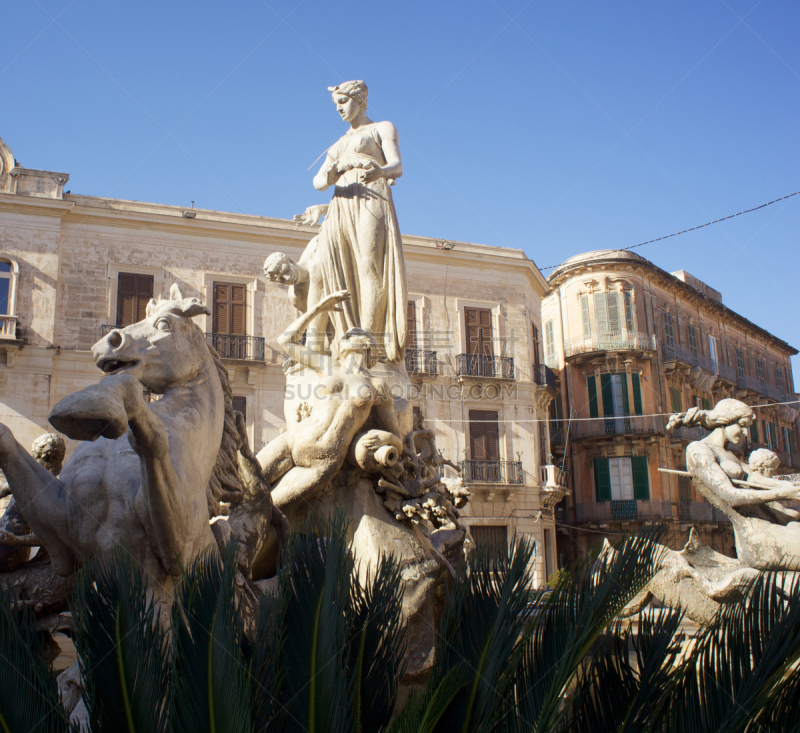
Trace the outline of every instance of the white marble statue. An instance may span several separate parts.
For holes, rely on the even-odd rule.
[[[166,597],[183,569],[207,546],[216,544],[208,519],[224,512],[219,502],[241,503],[245,499],[238,476],[238,446],[242,443],[236,425],[227,370],[191,317],[209,312],[197,298],[184,298],[175,284],[168,299],[149,302],[144,321],[113,331],[93,346],[94,361],[106,375],[99,383],[68,396],[56,405],[49,418],[54,427],[73,439],[88,441],[78,447],[57,478],[22,449],[6,426],[0,425],[0,465],[24,517],[50,555],[54,569],[62,575],[71,575],[87,557],[107,553],[120,544],[127,546],[147,574],[154,589]],[[143,388],[162,395],[162,399],[149,403],[143,399]]]
[[[382,446],[391,446],[395,452],[383,451],[393,463],[402,449],[402,439],[391,396],[385,383],[370,373],[378,347],[371,334],[363,329],[349,329],[339,340],[335,359],[312,350],[299,342],[309,323],[321,313],[332,313],[337,306],[349,303],[350,295],[347,291],[333,293],[324,298],[294,322],[278,340],[291,359],[318,375],[319,383],[315,385],[313,399],[299,422],[289,423],[286,431],[266,445],[257,456],[265,478],[272,486],[272,498],[276,506],[291,510],[298,502],[307,502],[327,487],[342,467],[353,443],[357,442],[372,456]],[[359,435],[370,417],[379,427]]]
[[[314,225],[326,213],[319,235],[312,240],[299,263],[268,259],[264,269],[270,279],[294,286],[295,292],[303,291],[296,304],[306,300],[306,310],[324,297],[342,290],[350,291],[351,297],[340,312],[324,314],[310,324],[309,346],[321,352],[325,347],[324,337],[328,319],[333,323],[336,336],[340,337],[352,328],[364,328],[376,337],[387,360],[396,364],[402,360],[406,331],[406,279],[402,245],[390,187],[402,172],[397,130],[390,121],[374,122],[366,116],[368,87],[363,81],[350,81],[330,88],[337,111],[350,128],[327,152],[325,160],[312,183],[321,192],[335,185],[333,198],[327,208],[313,205],[295,220]]]

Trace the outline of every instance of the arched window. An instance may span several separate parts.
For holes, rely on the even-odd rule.
[[[16,300],[17,284],[19,269],[16,261],[0,253],[0,338],[16,339]]]

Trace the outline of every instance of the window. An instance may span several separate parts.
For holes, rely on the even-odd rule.
[[[672,314],[668,313],[663,313],[663,323],[664,339],[665,345],[671,349],[674,348],[674,319]]]
[[[625,313],[626,330],[630,331],[635,331],[635,322],[632,298],[632,293],[628,291],[623,293],[623,297]]]
[[[498,415],[497,411],[475,410],[469,410],[470,450],[471,459],[477,461],[496,461],[500,460],[499,447],[499,434]]]
[[[553,322],[552,320],[545,323],[544,327],[545,345],[545,357],[547,365],[551,365],[555,360],[554,336],[553,329]]]
[[[628,376],[625,372],[616,374],[600,374],[600,390],[603,408],[603,415],[608,418],[621,418],[632,414],[641,415],[643,410],[640,379],[639,374],[635,373],[630,374],[631,388],[633,400],[633,411],[631,411],[629,401]],[[595,375],[589,375],[587,382],[589,399],[590,417],[599,417],[598,408],[597,381]],[[630,420],[610,419],[606,421],[605,428],[607,433],[623,432],[623,430],[630,430]]]
[[[698,357],[698,348],[697,329],[693,325],[687,324],[687,332],[688,344],[691,351],[695,359]]]
[[[615,332],[620,330],[618,308],[617,295],[616,291],[611,293],[597,293],[594,295],[595,317],[598,335],[602,335],[609,332]]]
[[[787,427],[782,427],[783,442],[784,450],[791,455],[792,451],[791,432]]]
[[[670,391],[671,411],[674,413],[678,413],[682,412],[682,396],[680,388],[670,387]]]
[[[474,525],[470,527],[470,532],[475,543],[476,549],[485,553],[492,559],[506,559],[508,556],[508,530],[506,526],[478,526]]]
[[[588,295],[581,295],[581,302],[582,322],[584,339],[591,339],[591,325],[589,309],[589,300]]]
[[[539,456],[540,467],[549,463],[547,457],[546,432],[545,422],[541,420],[538,424]]]
[[[745,375],[745,359],[743,350],[739,348],[736,348],[736,355],[737,377],[742,379]]]
[[[232,396],[233,411],[241,413],[246,422],[247,418],[246,401],[246,396]]]
[[[538,329],[536,325],[532,323],[531,325],[532,329],[532,339],[533,361],[534,366],[538,366],[540,364],[539,347],[539,334]]]
[[[213,282],[212,330],[213,334],[213,345],[223,358],[236,359],[246,359],[248,355],[248,345],[246,335],[246,285],[233,283]]]
[[[757,377],[761,386],[764,387],[765,385],[765,365],[764,361],[760,359],[756,359],[756,371]]]
[[[146,318],[146,307],[153,295],[154,289],[154,279],[153,275],[138,274],[118,272],[116,327],[123,328]]]
[[[492,332],[492,314],[490,309],[474,308],[467,307],[465,311],[465,317],[467,348],[467,353],[473,355],[493,356]]]
[[[783,369],[776,364],[775,367],[775,373],[776,385],[780,390],[784,390],[784,376]]]
[[[687,502],[692,500],[692,484],[691,479],[687,476],[677,476],[678,480],[679,500],[682,502]]]
[[[769,449],[775,451],[779,450],[776,425],[774,423],[764,420],[762,423],[765,442]]]
[[[416,303],[412,300],[407,301],[407,332],[405,345],[407,349],[417,349],[417,322]]]
[[[716,340],[713,336],[709,334],[708,337],[709,356],[712,362],[712,367],[714,372],[718,374],[718,362],[717,355]]]
[[[649,500],[649,484],[647,460],[643,455],[639,457],[602,458],[594,458],[596,501],[606,501]]]
[[[754,443],[760,443],[760,440],[758,426],[758,421],[756,419],[748,429],[750,440]]]
[[[13,301],[14,289],[14,268],[11,262],[7,261],[0,261],[0,315],[14,315],[14,305]]]

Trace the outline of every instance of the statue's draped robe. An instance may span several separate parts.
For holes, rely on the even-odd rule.
[[[402,360],[406,331],[407,297],[405,267],[401,238],[388,180],[382,178],[372,183],[358,183],[359,170],[385,164],[376,122],[346,133],[329,151],[329,157],[341,175],[317,240],[314,257],[323,297],[340,290],[347,290],[352,294],[349,302],[343,303],[343,311],[330,313],[337,335],[342,335],[351,327],[362,327],[372,332],[389,361],[396,362]]]

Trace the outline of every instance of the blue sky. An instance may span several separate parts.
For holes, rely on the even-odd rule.
[[[797,138],[800,103],[800,4],[781,0],[717,0],[654,2],[548,2],[520,0],[449,2],[322,2],[318,1],[100,3],[83,0],[18,0],[3,7],[3,42],[0,46],[0,134],[23,166],[70,172],[69,189],[78,193],[201,207],[288,218],[328,196],[314,191],[308,166],[344,131],[325,87],[354,77],[370,84],[370,117],[392,120],[400,131],[405,174],[393,192],[403,232],[522,248],[542,268],[586,250],[624,247],[750,208],[800,189],[800,149]],[[800,200],[800,195],[752,214],[636,250],[666,270],[686,269],[723,293],[724,303],[799,348]]]

